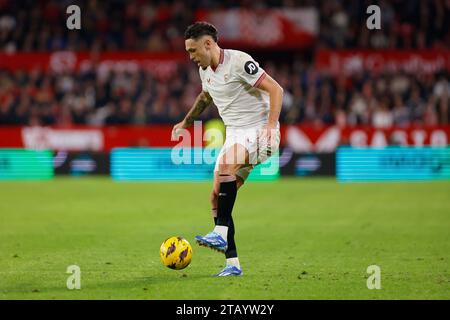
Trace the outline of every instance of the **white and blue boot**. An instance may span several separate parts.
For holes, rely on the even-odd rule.
[[[219,252],[225,253],[228,247],[227,242],[220,234],[214,231],[211,232],[204,236],[197,236],[195,237],[196,241],[200,246],[204,246],[210,248]]]
[[[239,276],[243,275],[243,271],[237,267],[232,265],[226,265],[224,269],[220,272],[218,272],[220,273],[213,275],[217,277],[232,276]]]

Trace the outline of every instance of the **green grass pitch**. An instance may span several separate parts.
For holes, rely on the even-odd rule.
[[[57,178],[50,182],[0,182],[0,299],[450,299],[450,182],[378,183],[339,184],[333,179],[282,179],[274,183],[250,182],[239,192],[234,212],[237,245],[244,276],[236,278],[215,278],[210,276],[223,268],[225,256],[194,244],[194,236],[210,231],[213,226],[209,205],[210,183],[131,182],[114,182],[107,178]],[[159,259],[159,248],[163,240],[172,235],[179,235],[188,239],[193,247],[193,260],[185,270],[176,271],[163,267]],[[368,265],[378,265],[381,270],[381,290],[368,290],[366,283]],[[69,290],[66,286],[68,265],[78,265],[81,270],[81,290]]]

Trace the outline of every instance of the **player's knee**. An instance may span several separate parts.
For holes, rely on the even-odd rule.
[[[229,164],[220,164],[219,167],[219,175],[230,175],[235,176],[237,171],[237,169],[235,165]]]

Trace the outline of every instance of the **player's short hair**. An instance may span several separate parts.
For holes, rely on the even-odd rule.
[[[185,32],[184,37],[185,35],[185,40],[189,39],[193,39],[196,40],[202,36],[207,35],[211,36],[214,40],[216,43],[218,40],[218,34],[217,30],[215,26],[209,23],[204,21],[200,21],[193,24],[189,26],[188,27]]]

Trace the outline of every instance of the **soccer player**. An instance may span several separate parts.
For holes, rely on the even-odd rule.
[[[189,26],[185,32],[185,46],[191,60],[198,64],[203,91],[197,96],[193,106],[182,121],[174,126],[172,132],[173,139],[177,139],[181,130],[188,128],[201,113],[213,102],[216,106],[226,127],[226,139],[216,161],[212,194],[210,198],[215,225],[214,230],[204,236],[196,236],[197,243],[226,254],[226,267],[215,276],[231,276],[243,274],[238,258],[234,236],[235,230],[232,212],[238,190],[242,185],[255,165],[265,161],[269,156],[278,150],[280,139],[279,123],[278,121],[282,103],[283,89],[271,76],[267,74],[251,56],[241,51],[219,48],[217,29],[212,24],[205,22],[198,22]]]

